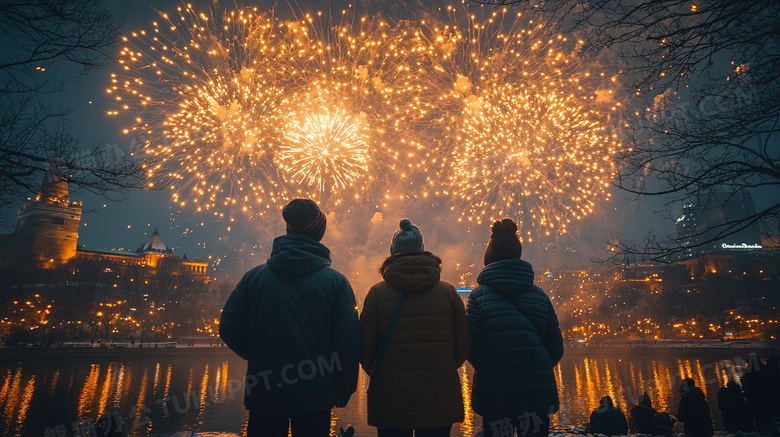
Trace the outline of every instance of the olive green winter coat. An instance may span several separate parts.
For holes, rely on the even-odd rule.
[[[366,297],[360,319],[363,336],[362,366],[371,377],[368,396],[368,424],[382,428],[424,429],[449,426],[464,419],[464,410],[458,370],[467,358],[469,351],[469,334],[464,304],[452,285],[440,280],[441,260],[428,252],[393,255],[385,261],[380,271],[385,280],[373,286]],[[403,294],[406,289],[409,293],[391,334],[384,357],[372,376],[371,373],[377,346],[383,336]]]

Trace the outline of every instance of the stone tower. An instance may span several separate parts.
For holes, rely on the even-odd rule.
[[[52,268],[64,264],[76,255],[81,213],[81,202],[69,202],[67,181],[61,169],[53,166],[44,177],[40,190],[35,199],[27,203],[17,213],[16,229],[12,236],[17,252],[17,263],[39,268]]]

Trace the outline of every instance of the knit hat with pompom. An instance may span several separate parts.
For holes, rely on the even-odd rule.
[[[423,252],[424,250],[423,238],[419,229],[408,219],[406,217],[399,222],[400,229],[395,232],[392,238],[390,249],[391,255],[394,255],[400,253],[410,253]]]
[[[522,246],[517,233],[518,228],[516,224],[513,220],[507,218],[500,221],[495,221],[491,228],[491,235],[485,252],[484,263],[486,266],[494,262],[506,259],[517,259],[521,258],[522,252]]]

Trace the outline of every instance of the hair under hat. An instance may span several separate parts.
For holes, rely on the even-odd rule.
[[[521,258],[522,252],[522,246],[517,233],[518,229],[516,223],[512,220],[507,218],[500,221],[495,221],[491,228],[491,235],[485,252],[484,263],[486,265],[505,259],[517,259]]]
[[[319,241],[323,238],[326,228],[326,216],[317,205],[315,202],[309,199],[294,199],[285,206],[282,212],[286,225],[286,230],[287,234],[294,233],[304,233]]]
[[[404,218],[399,222],[400,229],[396,231],[393,235],[390,248],[391,256],[400,253],[408,253],[423,252],[424,250],[423,238],[419,229],[408,219]]]

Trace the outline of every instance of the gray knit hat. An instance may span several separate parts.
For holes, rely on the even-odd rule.
[[[400,253],[408,253],[423,252],[424,250],[423,238],[418,228],[408,219],[406,217],[400,221],[400,229],[395,232],[392,238],[390,249],[391,255],[394,255]]]

